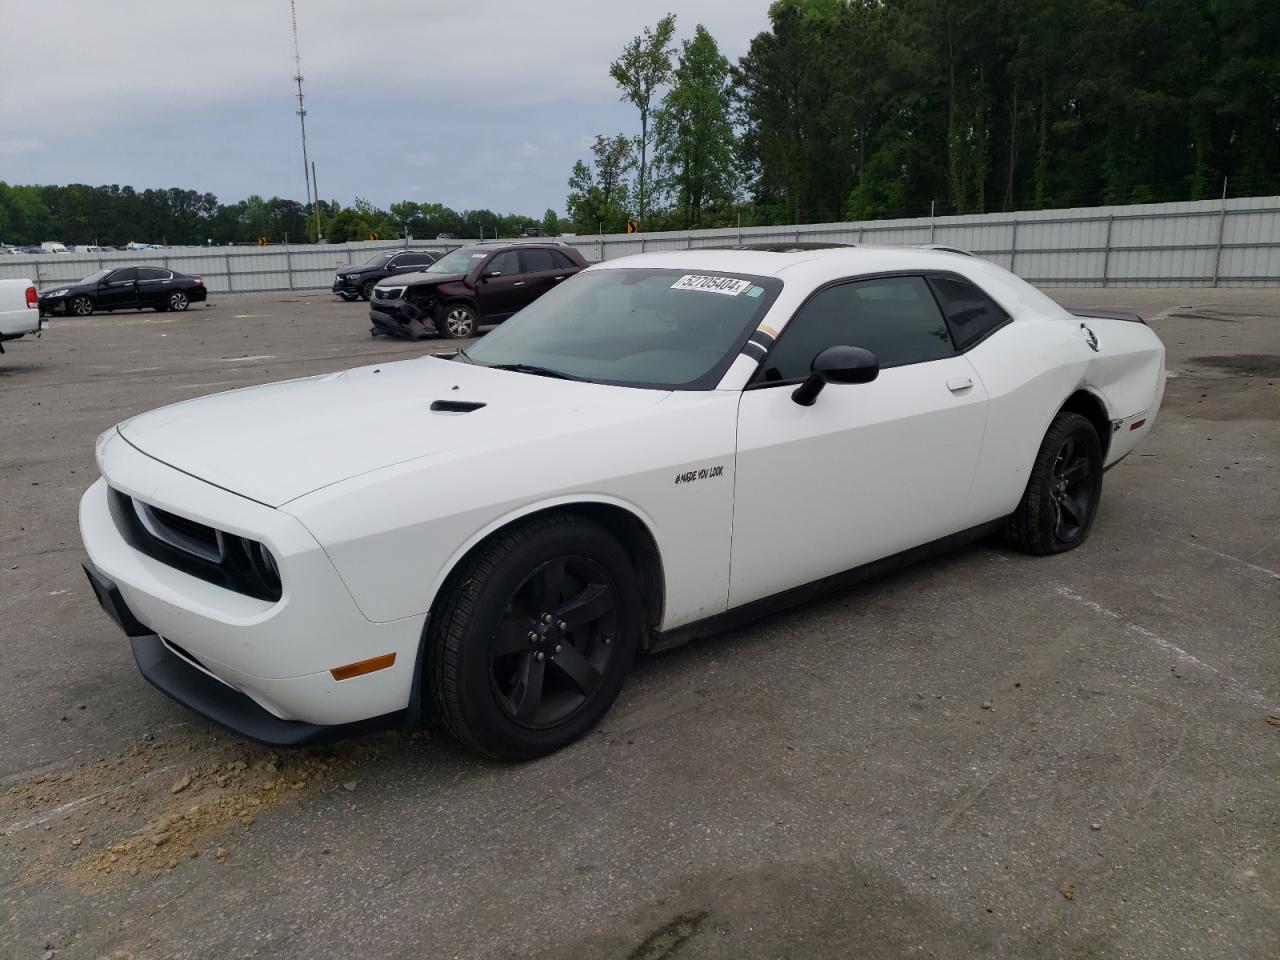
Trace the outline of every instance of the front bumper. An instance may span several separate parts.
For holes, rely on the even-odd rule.
[[[430,305],[425,310],[405,299],[381,300],[375,296],[370,302],[370,320],[374,333],[386,334],[412,340],[416,340],[438,335],[434,306]]]
[[[335,275],[334,281],[332,287],[332,292],[336,294],[351,296],[359,295],[359,280],[348,280],[339,275]]]
[[[38,312],[41,317],[47,317],[61,315],[65,316],[68,313],[67,302],[65,298],[47,298],[41,297],[38,301]]]
[[[81,535],[94,572],[110,586],[96,591],[107,612],[132,635],[158,636],[196,661],[206,676],[277,720],[323,726],[346,725],[402,712],[413,702],[423,616],[376,623],[365,618],[322,548],[297,518],[202,482],[144,455],[113,432],[99,444],[99,465],[104,476],[86,491],[80,506]],[[126,537],[121,499],[110,495],[108,478],[112,487],[152,505],[241,536],[254,536],[267,545],[278,562],[284,587],[279,601],[262,600],[198,578],[134,548]],[[334,668],[390,653],[396,654],[392,667],[339,681],[330,673]],[[204,713],[203,702],[162,686],[177,699]],[[212,718],[261,740],[254,731],[209,714]]]
[[[141,673],[148,682],[181,704],[243,736],[271,746],[299,747],[325,743],[366,732],[403,725],[408,715],[407,709],[342,725],[323,725],[282,719],[272,714],[247,696],[202,670],[138,620],[124,601],[117,586],[87,560],[83,566],[92,588],[102,608],[129,637],[134,657]]]

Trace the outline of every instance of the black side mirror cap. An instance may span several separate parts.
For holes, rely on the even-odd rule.
[[[831,346],[818,353],[811,362],[811,374],[792,394],[793,401],[802,406],[812,406],[826,383],[854,384],[871,382],[879,376],[879,358],[867,349],[850,346]]]

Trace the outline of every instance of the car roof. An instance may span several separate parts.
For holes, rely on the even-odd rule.
[[[602,262],[591,269],[609,269],[645,267],[707,270],[778,277],[829,273],[833,277],[877,273],[924,270],[956,271],[960,263],[970,265],[984,261],[962,253],[911,246],[840,246],[787,244],[775,247],[742,249],[698,248],[640,254]]]

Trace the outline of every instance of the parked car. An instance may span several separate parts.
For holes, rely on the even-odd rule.
[[[1123,460],[1152,429],[1165,387],[1164,345],[1134,314],[1071,313],[1008,271],[980,258],[902,247],[785,252],[682,250],[623,258],[595,265],[463,351],[222,393],[135,417],[101,435],[95,448],[100,474],[79,507],[88,576],[105,611],[127,634],[144,677],[187,706],[262,742],[297,745],[435,715],[453,735],[488,755],[521,760],[555,751],[592,729],[618,695],[637,652],[683,642],[995,531],[1029,555],[1057,554],[1086,544],[1103,489],[1103,471]]]
[[[376,283],[386,277],[420,270],[442,257],[442,251],[418,250],[379,252],[363,265],[340,269],[335,275],[332,291],[350,302],[357,299],[369,300]]]
[[[142,266],[125,266],[100,270],[77,282],[62,285],[39,292],[39,308],[41,316],[64,315],[87,316],[100,311],[151,309],[185,311],[191,303],[207,300],[207,290],[200,277],[186,275],[162,268]]]
[[[588,265],[576,249],[557,243],[491,242],[476,244],[450,252],[422,272],[390,278],[376,285],[370,303],[371,333],[418,339],[436,334],[455,340],[474,336],[480,325],[501,322]]]
[[[38,299],[36,289],[29,279],[0,279],[0,354],[4,353],[3,342],[15,340],[32,333],[39,335],[45,324],[37,307]]]

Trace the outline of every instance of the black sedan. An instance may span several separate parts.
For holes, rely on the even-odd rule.
[[[359,299],[368,301],[377,282],[392,275],[423,270],[442,256],[441,251],[417,250],[404,250],[378,253],[363,265],[342,268],[335,275],[332,291],[348,301]]]
[[[57,286],[40,292],[38,303],[40,316],[66,315],[85,316],[101,311],[150,309],[184,311],[192,303],[207,300],[207,289],[200,278],[161,268],[125,266],[100,270],[82,280]]]

